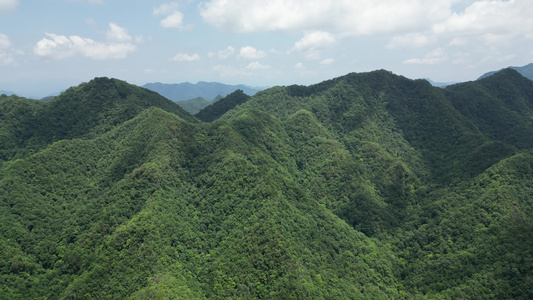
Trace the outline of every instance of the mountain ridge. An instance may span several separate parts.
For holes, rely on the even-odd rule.
[[[17,116],[39,116],[44,111],[65,124],[61,126],[42,118],[40,133],[58,132],[58,137],[43,139],[33,149],[20,142],[5,143],[5,151],[16,151],[0,167],[0,247],[0,278],[4,295],[9,298],[161,298],[181,295],[193,299],[254,298],[374,299],[503,298],[526,299],[532,297],[533,274],[532,216],[533,144],[528,134],[533,128],[533,83],[510,68],[483,80],[436,88],[424,80],[411,80],[385,70],[349,74],[309,86],[291,85],[270,88],[235,104],[230,97],[212,110],[213,122],[201,122],[159,95],[114,79],[98,79],[68,90],[50,103],[1,95],[0,104],[7,108],[0,121],[1,141],[26,141],[29,135]]]
[[[517,71],[523,76],[531,80],[533,80],[533,63],[531,63],[524,66],[519,67],[515,66],[511,66],[507,67],[508,68],[513,69]],[[490,71],[480,76],[477,80],[479,80],[493,75],[505,69],[507,68],[503,68],[497,71]]]

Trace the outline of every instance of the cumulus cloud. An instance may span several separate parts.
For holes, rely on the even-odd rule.
[[[235,48],[231,46],[228,46],[226,49],[220,50],[216,52],[209,52],[208,55],[210,58],[217,57],[221,59],[226,59],[232,56],[235,51]]]
[[[185,53],[177,53],[175,56],[170,59],[171,61],[180,62],[190,62],[200,60],[200,56],[198,54],[194,54],[190,55]]]
[[[302,39],[295,43],[294,48],[293,46],[292,51],[307,51],[315,49],[321,49],[331,45],[335,43],[335,39],[330,33],[321,31],[315,31],[313,32],[306,33]]]
[[[435,33],[457,33],[474,34],[495,33],[512,32],[518,34],[526,34],[530,33],[533,26],[533,20],[531,17],[533,14],[533,7],[530,0],[485,0],[481,1],[476,1],[469,6],[462,12],[454,13],[448,18],[434,25],[433,29]]]
[[[494,53],[498,50],[506,54],[517,49],[510,49],[508,45],[520,45],[521,55],[525,55],[527,46],[533,38],[532,30],[533,26],[533,6],[530,0],[382,0],[332,0],[328,1],[318,0],[206,0],[199,5],[200,14],[204,21],[226,32],[249,32],[272,31],[303,32],[307,34],[287,53],[293,54],[299,52],[307,59],[320,59],[327,45],[356,36],[372,36],[390,39],[385,47],[389,49],[439,47],[451,54],[449,47],[453,47],[455,52],[462,50],[481,57],[489,52]],[[435,64],[445,60],[444,56],[429,54],[420,58],[413,58],[403,61],[407,63]],[[322,45],[315,40],[322,38]]]
[[[328,58],[323,60],[319,63],[323,65],[328,65],[334,63],[334,59],[332,58]]]
[[[121,27],[114,23],[110,23],[109,28],[107,32],[107,38],[109,41],[116,42],[129,42],[133,39],[132,38],[128,33],[126,28]]]
[[[8,36],[2,33],[0,33],[0,49],[6,49],[12,46],[11,42]]]
[[[261,0],[212,0],[199,5],[200,13],[205,21],[224,30],[234,32],[244,32],[282,30],[326,30],[336,34],[349,35],[362,35],[380,33],[403,32],[421,28],[427,28],[434,22],[442,21],[451,14],[451,6],[455,0],[383,0],[379,1],[369,0],[355,0],[351,1],[339,0],[324,1],[320,0],[275,0],[266,2]]]
[[[103,4],[103,0],[88,0],[86,1],[90,4]],[[67,0],[67,2],[86,2],[83,0]]]
[[[0,0],[0,14],[6,13],[10,12],[14,10],[18,7],[19,1],[17,0]]]
[[[415,48],[425,46],[430,43],[430,39],[427,35],[420,33],[410,33],[404,35],[394,36],[390,42],[388,43],[386,47],[391,49],[402,48]]]
[[[446,61],[447,59],[442,48],[438,48],[427,54],[422,58],[416,58],[408,59],[403,62],[406,64],[425,64],[432,65],[440,63]]]
[[[188,28],[188,26],[184,26],[183,22],[184,14],[178,10],[178,2],[172,2],[170,3],[165,3],[153,9],[153,14],[157,16],[162,15],[167,16],[159,22],[160,26],[164,28],[170,28],[182,30]]]
[[[8,36],[2,33],[0,33],[0,66],[12,66],[16,65],[16,63],[14,57],[17,55],[19,55],[23,53],[14,49],[13,50],[12,44]]]
[[[450,46],[463,46],[468,44],[468,40],[464,37],[455,37],[447,44]]]
[[[136,50],[136,46],[131,42],[132,37],[128,35],[127,30],[111,22],[107,35],[107,42],[100,42],[89,38],[85,38],[75,35],[67,37],[67,36],[50,33],[46,33],[47,37],[40,40],[34,48],[34,54],[38,56],[46,58],[61,59],[76,56],[83,56],[98,60],[109,59],[121,59],[127,57],[128,54]]]
[[[247,59],[257,59],[262,58],[266,56],[266,54],[264,51],[256,49],[250,46],[245,46],[240,49],[238,57],[240,58]]]
[[[306,33],[303,38],[296,42],[293,47],[288,53],[301,52],[305,53],[305,57],[309,59],[318,59],[320,52],[335,44],[336,40],[330,33],[322,31],[315,31]]]
[[[238,77],[249,76],[252,74],[245,70],[231,66],[227,65],[217,65],[212,68],[212,72],[218,73],[220,77],[228,77],[233,78]]]
[[[262,70],[270,68],[270,66],[262,64],[257,61],[256,61],[247,65],[246,69],[255,70]]]
[[[172,14],[173,12],[178,10],[178,3],[176,2],[172,2],[170,3],[165,3],[153,9],[153,14],[156,15],[163,15]]]
[[[164,19],[160,21],[160,25],[165,28],[185,29],[185,26],[183,26],[183,15],[181,12],[177,11],[171,14]]]

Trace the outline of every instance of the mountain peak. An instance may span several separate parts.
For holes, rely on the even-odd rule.
[[[529,79],[529,80],[533,80],[533,63],[531,63],[521,67],[512,66],[496,71],[491,71],[484,74],[477,79],[478,80],[491,76],[503,70],[507,69],[511,69],[515,70],[523,76]]]

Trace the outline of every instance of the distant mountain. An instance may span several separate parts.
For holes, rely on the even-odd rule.
[[[521,67],[517,67],[513,66],[507,67],[517,71],[523,76],[531,80],[533,80],[533,62],[529,64]],[[504,69],[499,69],[501,70],[488,72],[484,74],[477,79],[478,80],[488,77]]]
[[[425,80],[427,80],[432,86],[439,87],[445,87],[456,83],[458,82],[435,82],[428,78],[425,78]]]
[[[245,85],[230,85],[214,82],[205,82],[201,81],[195,84],[189,83],[167,84],[156,82],[158,83],[147,83],[142,87],[152,90],[173,101],[183,101],[200,97],[209,101],[220,95],[223,97],[239,89],[245,91],[243,92],[249,95],[253,95],[263,88],[250,87]]]
[[[10,91],[0,90],[0,95],[3,95],[4,94],[8,96],[15,94],[15,93]]]

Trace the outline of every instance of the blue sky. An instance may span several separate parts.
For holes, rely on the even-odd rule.
[[[473,80],[485,72],[509,66],[523,66],[533,61],[533,5],[531,0],[302,0],[207,0],[203,1],[181,0],[175,1],[115,0],[0,0],[0,90],[14,91],[22,96],[40,98],[99,76],[115,77],[139,85],[151,82],[175,83],[205,81],[262,86],[315,83],[349,73],[385,69],[410,78],[428,78],[441,82]]]

